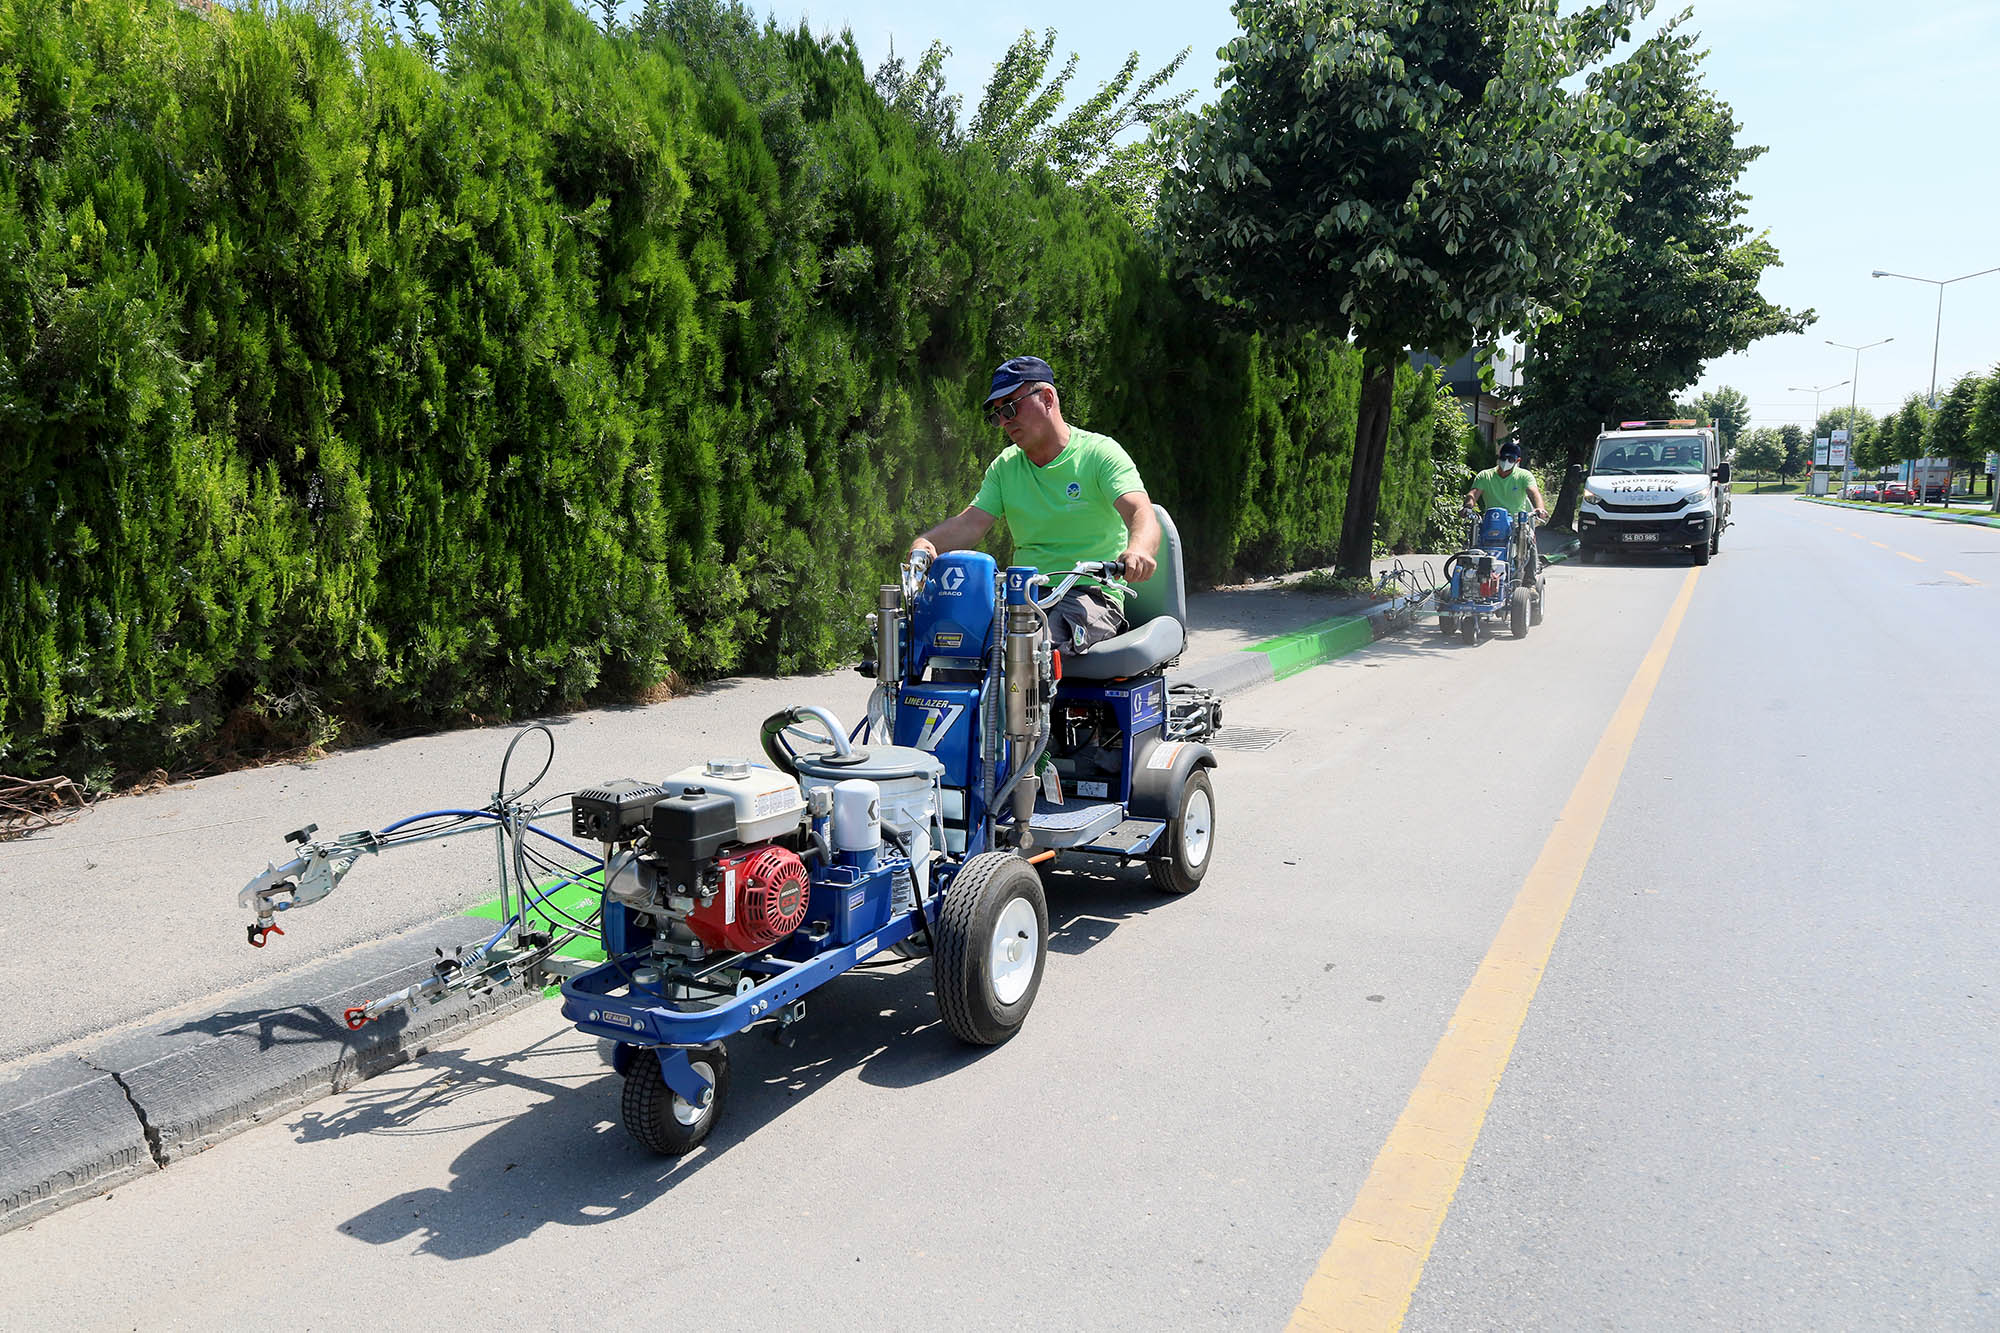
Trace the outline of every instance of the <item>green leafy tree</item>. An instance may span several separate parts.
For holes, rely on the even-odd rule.
[[[1783,481],[1801,475],[1812,466],[1812,442],[1798,425],[1789,423],[1778,429],[1784,454],[1778,469],[1778,474]]]
[[[1971,438],[1972,424],[1979,394],[1985,382],[1978,376],[1968,375],[1959,378],[1929,420],[1926,456],[1949,459],[1953,473],[1974,467]]]
[[[1734,460],[1735,466],[1747,473],[1768,476],[1775,473],[1783,466],[1785,454],[1782,438],[1774,428],[1764,427],[1749,431],[1735,447]]]
[[[1932,415],[1922,396],[1913,393],[1907,396],[1902,406],[1894,416],[1889,432],[1892,457],[1886,462],[1895,463],[1923,456],[1929,420]]]
[[[1057,35],[1052,27],[1038,37],[1025,29],[998,63],[967,129],[968,140],[984,147],[1003,171],[1030,164],[1045,165],[1065,180],[1086,181],[1110,196],[1136,225],[1149,225],[1161,180],[1177,150],[1184,110],[1195,94],[1191,91],[1161,95],[1191,53],[1187,47],[1157,71],[1140,79],[1140,53],[1131,52],[1116,75],[1067,112],[1061,112],[1080,57],[1071,52],[1060,70],[1050,74]],[[1134,142],[1129,135],[1146,132]]]
[[[1268,328],[1352,337],[1364,355],[1364,377],[1337,562],[1342,575],[1365,576],[1370,567],[1396,371],[1409,347],[1454,353],[1515,330],[1533,330],[1578,299],[1591,261],[1604,243],[1617,175],[1611,164],[1633,146],[1622,133],[1612,84],[1575,80],[1609,55],[1650,0],[1608,0],[1563,17],[1552,0],[1379,4],[1368,0],[1235,0],[1241,34],[1224,49],[1223,94],[1188,136],[1184,163],[1162,203],[1163,228],[1184,272],[1238,316]]]
[[[1532,340],[1509,411],[1526,435],[1555,444],[1568,464],[1554,512],[1562,524],[1574,513],[1579,483],[1573,466],[1584,462],[1601,422],[1672,415],[1711,422],[1713,402],[1674,402],[1675,397],[1700,378],[1704,363],[1775,334],[1801,330],[1814,320],[1813,312],[1795,313],[1768,302],[1758,291],[1762,275],[1780,262],[1775,246],[1745,222],[1748,198],[1737,186],[1744,170],[1766,150],[1737,142],[1741,129],[1729,106],[1703,84],[1694,38],[1671,25],[1635,52],[1624,99],[1630,118],[1626,132],[1643,144],[1640,153],[1623,159],[1622,199],[1610,218],[1617,242],[1596,264],[1580,309]]]
[[[1723,386],[1701,396],[1699,400],[1703,415],[1717,430],[1721,445],[1725,452],[1736,445],[1739,436],[1750,420],[1750,407],[1746,396],[1739,390],[1731,386]]]
[[[958,122],[963,98],[948,92],[943,73],[944,63],[953,50],[934,40],[914,65],[909,65],[892,49],[873,76],[873,85],[886,103],[909,118],[940,147],[956,148],[962,140]]]
[[[1985,457],[2000,452],[2000,365],[1996,365],[1993,372],[1984,378],[1976,398],[1974,411],[1968,434],[1968,445],[1980,467]],[[1994,512],[2000,513],[2000,479],[1989,475],[1988,486]]]

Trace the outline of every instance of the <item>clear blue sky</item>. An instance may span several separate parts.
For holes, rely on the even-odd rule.
[[[1782,305],[1817,310],[1819,321],[1804,334],[1773,338],[1711,365],[1699,388],[1731,383],[1748,394],[1755,424],[1809,421],[1813,398],[1790,389],[1849,380],[1855,355],[1825,344],[1895,340],[1860,355],[1859,401],[1878,412],[1929,388],[1938,287],[1869,275],[1878,268],[1941,280],[2000,265],[2000,4],[1994,0],[1946,0],[1893,4],[1855,0],[1697,0],[1688,26],[1702,37],[1708,86],[1733,107],[1745,141],[1770,150],[1745,173],[1751,225],[1770,232],[1785,266],[1766,274],[1764,295]],[[1213,98],[1219,49],[1236,34],[1235,20],[1222,0],[1160,0],[1138,5],[1097,0],[1021,0],[1011,5],[941,7],[912,0],[784,0],[768,8],[784,24],[805,20],[816,32],[850,30],[871,70],[891,49],[914,59],[936,38],[954,50],[946,72],[969,117],[999,56],[1023,29],[1057,29],[1059,51],[1081,55],[1074,90],[1087,95],[1136,48],[1148,72],[1192,46],[1180,86],[1198,89],[1198,102]],[[1940,394],[1963,373],[1990,373],[2000,359],[2000,272],[1946,287],[1937,369]],[[1822,394],[1821,407],[1848,403],[1848,388]],[[1678,10],[1662,4],[1648,26]]]

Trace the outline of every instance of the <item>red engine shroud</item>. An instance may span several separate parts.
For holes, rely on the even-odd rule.
[[[810,889],[809,876],[800,857],[786,848],[765,844],[718,859],[717,870],[722,888],[706,906],[698,907],[687,916],[688,928],[709,948],[753,952],[786,937],[802,925],[807,915]]]

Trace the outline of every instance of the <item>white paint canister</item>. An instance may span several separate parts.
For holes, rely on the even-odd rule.
[[[864,779],[846,779],[833,786],[832,839],[835,852],[872,852],[880,849],[881,792],[876,782]]]

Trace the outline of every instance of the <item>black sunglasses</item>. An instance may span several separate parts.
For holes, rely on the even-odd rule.
[[[1034,397],[1037,391],[1032,391],[1002,402],[986,412],[986,418],[991,425],[997,426],[1016,417],[1021,403]]]

